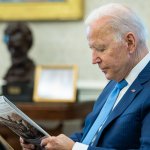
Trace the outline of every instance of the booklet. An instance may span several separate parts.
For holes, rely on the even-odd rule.
[[[51,136],[39,126],[25,114],[19,109],[11,102],[4,96],[0,96],[0,124],[2,124],[8,127],[9,128],[18,135],[18,136],[23,138],[27,143],[31,143],[37,146],[37,150],[40,147],[41,139],[45,137],[46,136]]]

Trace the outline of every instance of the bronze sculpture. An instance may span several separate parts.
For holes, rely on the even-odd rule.
[[[33,41],[33,37],[31,31],[27,25],[27,24],[20,22],[12,22],[11,24],[10,22],[4,32],[4,40],[7,46],[11,56],[11,62],[12,64],[8,70],[5,76],[4,75],[4,80],[8,81],[7,82],[7,83],[22,82],[28,83],[33,81],[34,69],[35,66],[33,62],[28,56],[28,52],[30,49],[32,45]]]
[[[29,58],[28,53],[33,43],[33,36],[31,31],[27,24],[24,22],[13,22],[9,23],[4,32],[4,42],[5,42],[10,53],[11,61],[11,65],[4,77],[5,82],[6,80],[6,85],[3,86],[3,94],[9,98],[15,100],[19,99],[19,101],[24,99],[28,101],[30,100],[28,99],[32,99],[33,86],[34,74],[35,65],[33,61]]]

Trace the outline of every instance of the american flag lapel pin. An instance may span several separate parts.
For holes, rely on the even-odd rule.
[[[133,93],[137,91],[134,89],[131,90],[132,94]]]

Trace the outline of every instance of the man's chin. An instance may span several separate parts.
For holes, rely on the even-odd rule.
[[[109,80],[113,80],[111,76],[107,74],[105,74],[106,79]]]

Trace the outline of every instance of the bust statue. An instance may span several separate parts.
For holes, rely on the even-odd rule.
[[[9,23],[4,32],[4,42],[5,42],[10,53],[11,59],[11,63],[12,63],[5,76],[4,75],[4,80],[8,83],[14,83],[18,82],[29,83],[33,81],[34,70],[35,66],[33,62],[28,56],[28,52],[30,49],[33,43],[33,37],[30,29],[27,25],[26,23],[18,22],[12,22],[10,23]]]
[[[28,101],[32,100],[34,73],[35,65],[33,61],[28,57],[28,53],[33,43],[33,38],[32,33],[30,29],[27,25],[26,23],[20,22],[13,22],[9,23],[4,32],[4,42],[6,43],[11,59],[11,65],[4,77],[4,79],[6,83],[2,88],[3,94],[12,100],[17,101]]]

